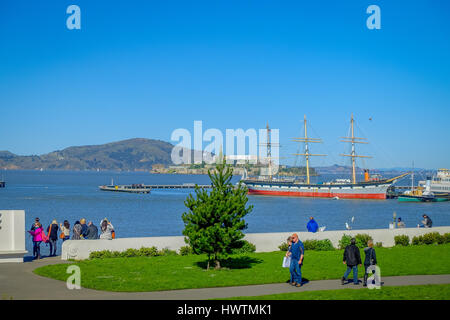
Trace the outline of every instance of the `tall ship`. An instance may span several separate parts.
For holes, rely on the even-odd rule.
[[[356,144],[367,144],[366,138],[355,137],[354,132],[354,119],[352,113],[351,120],[351,135],[343,138],[342,142],[351,143],[351,153],[340,155],[351,158],[352,166],[352,174],[351,179],[337,179],[333,181],[320,183],[311,183],[310,178],[310,158],[316,156],[326,156],[323,154],[314,154],[310,152],[309,143],[322,143],[321,139],[315,138],[311,138],[308,136],[306,115],[304,118],[304,137],[298,138],[294,138],[294,141],[304,143],[304,153],[296,154],[295,155],[304,157],[306,161],[306,180],[293,178],[289,179],[285,178],[277,178],[272,175],[272,161],[270,155],[270,151],[268,151],[268,170],[269,174],[265,176],[251,177],[244,176],[242,182],[247,186],[249,195],[289,196],[346,199],[386,199],[386,193],[388,188],[399,179],[410,173],[406,173],[389,179],[383,179],[378,175],[374,177],[370,176],[369,170],[364,170],[364,181],[357,181],[356,176],[356,158],[370,158],[372,157],[356,154]],[[270,135],[270,129],[267,127],[267,150],[271,148]]]

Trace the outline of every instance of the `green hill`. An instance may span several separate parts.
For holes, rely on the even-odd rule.
[[[15,169],[44,169],[67,170],[120,170],[129,171],[140,170],[150,170],[153,164],[172,164],[170,156],[173,145],[167,142],[156,140],[140,138],[136,138],[100,145],[94,145],[70,147],[65,149],[38,156],[37,155],[27,156],[19,156],[7,151],[0,151],[0,168]]]

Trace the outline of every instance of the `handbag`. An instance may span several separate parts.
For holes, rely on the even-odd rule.
[[[285,268],[289,268],[291,263],[291,258],[290,256],[288,257],[284,257],[283,260],[282,267]]]
[[[62,239],[66,238],[65,237],[65,234],[63,230],[60,234],[59,238]]]
[[[43,229],[41,227],[41,237],[43,242],[46,243],[49,241],[49,236],[46,235]],[[51,229],[50,227],[49,232],[49,234],[47,235],[50,235]]]

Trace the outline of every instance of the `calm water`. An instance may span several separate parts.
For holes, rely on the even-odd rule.
[[[144,183],[149,184],[175,184],[188,183],[209,184],[209,178],[205,175],[164,175],[144,173],[30,171],[2,171],[8,187],[0,190],[0,209],[24,209],[26,213],[26,228],[30,227],[36,217],[40,217],[45,229],[53,218],[60,222],[67,218],[71,224],[83,217],[94,222],[98,226],[101,219],[107,216],[115,227],[117,237],[139,237],[181,235],[183,224],[181,215],[185,210],[184,201],[190,190],[153,190],[151,194],[131,194],[99,191],[98,186],[110,183],[112,178],[116,184]],[[394,211],[403,219],[408,227],[415,227],[420,220],[423,213],[427,213],[432,219],[435,226],[450,225],[450,202],[440,203],[400,203],[395,200],[342,200],[257,196],[249,196],[249,203],[254,205],[254,210],[247,216],[248,228],[246,232],[275,232],[306,231],[306,226],[309,216],[314,216],[320,226],[326,226],[328,230],[339,230],[345,228],[345,222],[354,217],[353,229],[386,228],[391,220]],[[31,237],[27,236],[27,251],[32,249]],[[43,255],[47,254],[48,249],[43,246]]]

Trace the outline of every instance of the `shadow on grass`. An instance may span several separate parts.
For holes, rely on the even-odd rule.
[[[234,269],[247,269],[252,267],[255,265],[264,262],[262,261],[264,260],[251,257],[243,256],[239,256],[241,257],[230,257],[226,259],[220,260],[221,268]],[[203,269],[206,269],[207,265],[207,260],[203,261],[197,262],[196,263],[197,266]],[[211,262],[211,268],[214,268],[214,264],[215,263]]]

